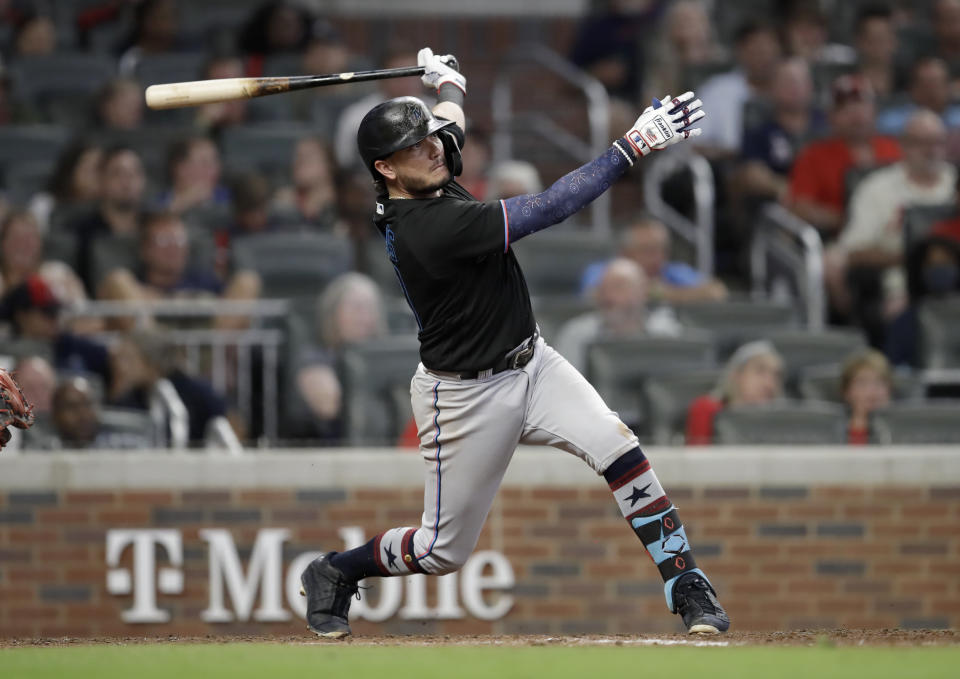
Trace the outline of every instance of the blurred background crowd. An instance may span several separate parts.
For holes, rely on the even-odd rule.
[[[565,2],[562,16],[484,12],[406,15],[403,2],[385,3],[376,15],[328,10],[323,3],[251,0],[0,0],[0,363],[14,370],[38,413],[38,425],[19,441],[23,450],[265,445],[418,445],[407,389],[417,361],[416,328],[372,224],[373,185],[355,150],[355,131],[364,112],[389,97],[425,94],[418,78],[387,80],[169,111],[146,110],[142,90],[155,83],[226,77],[313,74],[414,65],[420,46],[456,54],[469,82],[463,186],[485,201],[536,191],[593,156],[588,129],[602,131],[604,149],[654,98],[695,88],[708,114],[694,150],[653,157],[612,189],[609,201],[518,245],[542,333],[583,372],[644,441],[663,444],[959,442],[960,433],[960,226],[957,163],[960,159],[960,0],[865,1],[857,0],[624,0]]]

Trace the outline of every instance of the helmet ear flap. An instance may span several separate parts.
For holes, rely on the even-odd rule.
[[[446,129],[442,129],[437,133],[443,145],[446,162],[446,164],[453,177],[461,175],[463,169],[461,151],[454,133]]]

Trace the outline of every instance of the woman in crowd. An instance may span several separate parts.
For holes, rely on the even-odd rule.
[[[858,445],[868,444],[870,439],[869,416],[874,410],[887,406],[891,400],[892,382],[891,367],[885,356],[876,350],[869,349],[851,356],[844,363],[841,378],[841,393],[849,412],[849,420],[847,429],[848,443]]]
[[[723,409],[736,406],[757,406],[774,402],[783,395],[783,360],[770,341],[760,340],[747,343],[738,348],[726,363],[721,379],[715,390],[694,400],[689,406],[686,427],[686,444],[691,445],[706,445],[713,442],[715,417]]]

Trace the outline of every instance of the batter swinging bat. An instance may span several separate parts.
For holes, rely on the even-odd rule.
[[[216,79],[153,85],[146,89],[146,104],[153,109],[167,109],[251,98],[304,89],[350,82],[360,82],[383,79],[423,75],[425,69],[420,66],[341,73],[337,74],[284,77],[240,78]]]

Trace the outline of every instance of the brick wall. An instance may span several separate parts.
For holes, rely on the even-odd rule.
[[[423,491],[409,475],[400,475],[391,487],[380,480],[366,486],[327,477],[321,486],[295,482],[283,488],[282,480],[218,484],[216,472],[206,474],[197,488],[196,469],[189,471],[192,487],[124,487],[103,466],[106,482],[98,488],[95,473],[79,483],[44,484],[44,474],[26,473],[23,457],[16,468],[0,466],[0,636],[296,633],[304,628],[298,617],[282,623],[205,623],[199,618],[209,601],[208,548],[198,532],[206,528],[228,528],[242,560],[248,558],[259,530],[285,527],[291,533],[283,548],[284,566],[304,551],[343,548],[338,526],[362,527],[368,537],[387,527],[418,523]],[[737,628],[757,630],[822,627],[960,627],[960,479],[949,474],[924,483],[768,482],[746,484],[665,482],[686,526],[700,564],[712,578]],[[365,633],[620,633],[679,630],[676,617],[666,614],[660,579],[601,481],[583,472],[572,484],[539,479],[522,485],[512,476],[498,497],[478,548],[503,552],[515,572],[514,607],[501,620],[402,620],[398,615],[383,623],[355,622],[355,631]],[[120,528],[176,528],[183,539],[183,592],[176,595],[157,594],[158,605],[172,614],[169,624],[127,624],[120,617],[133,598],[107,592],[106,531]],[[418,472],[418,460],[395,454],[399,464]],[[371,467],[362,455],[353,455],[359,476]],[[125,549],[119,567],[132,569],[132,549]],[[52,466],[48,478],[71,478],[45,459]],[[157,464],[174,465],[167,456]],[[166,565],[162,552],[156,566]]]

